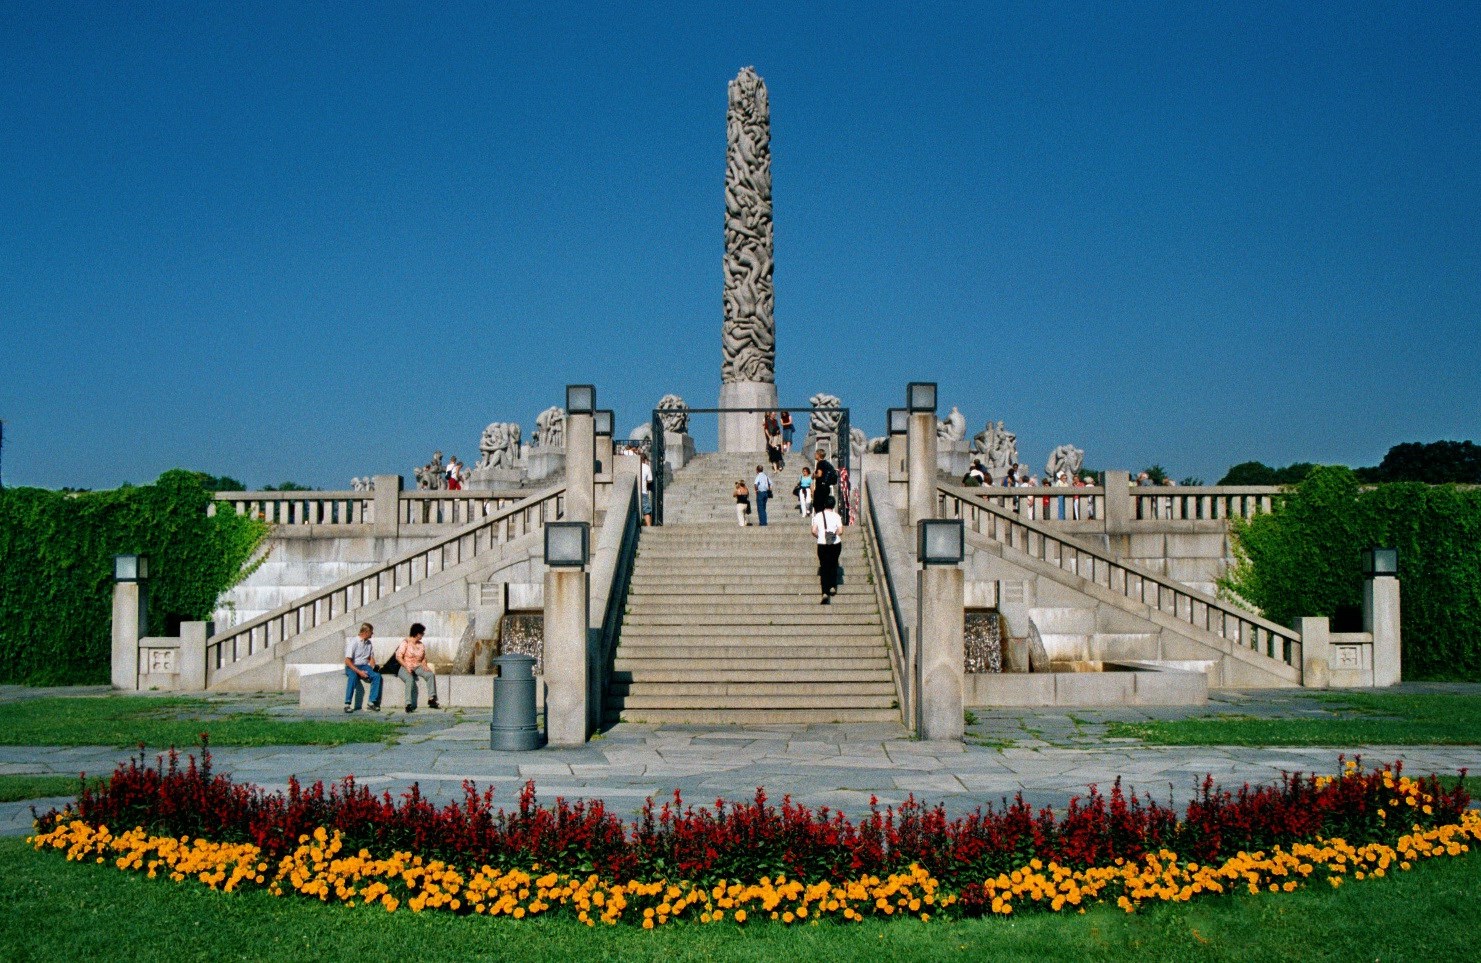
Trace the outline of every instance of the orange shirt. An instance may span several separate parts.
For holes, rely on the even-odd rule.
[[[398,648],[396,656],[401,665],[409,671],[414,670],[426,664],[425,645],[420,640],[405,639]]]

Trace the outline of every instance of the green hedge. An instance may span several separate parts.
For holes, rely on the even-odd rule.
[[[44,685],[100,683],[109,681],[113,554],[138,552],[150,556],[148,634],[163,635],[172,619],[208,620],[221,593],[236,583],[269,529],[264,523],[229,513],[206,517],[212,493],[203,474],[173,469],[151,485],[73,494],[33,488],[0,490],[0,652],[0,682]]]
[[[1282,624],[1293,625],[1300,616],[1333,615],[1339,607],[1362,604],[1361,552],[1372,546],[1397,546],[1400,556],[1403,665],[1405,678],[1481,680],[1481,490],[1414,483],[1383,484],[1363,491],[1354,472],[1339,466],[1320,466],[1294,487],[1273,513],[1234,524],[1233,537],[1238,562],[1222,586]]]

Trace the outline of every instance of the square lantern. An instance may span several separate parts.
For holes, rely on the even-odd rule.
[[[1374,547],[1363,552],[1363,573],[1366,578],[1393,577],[1398,576],[1398,553],[1396,548],[1382,548]]]
[[[118,554],[113,557],[114,565],[114,577],[116,582],[145,582],[149,576],[149,566],[147,556],[138,554]]]
[[[918,560],[925,566],[943,566],[960,564],[964,558],[964,522],[960,519],[925,519],[918,522]]]
[[[907,385],[907,410],[912,413],[925,412],[935,413],[937,409],[937,384],[933,382],[912,382]]]
[[[888,435],[903,435],[908,433],[909,417],[909,411],[904,408],[890,408],[887,415],[888,419]]]
[[[544,527],[544,551],[546,566],[554,568],[585,568],[589,559],[589,522],[547,522]]]
[[[594,434],[599,437],[609,437],[613,436],[614,418],[614,411],[610,409],[601,409],[594,412]]]
[[[595,386],[588,384],[579,384],[575,385],[568,385],[566,389],[566,412],[571,415],[580,414],[590,415],[595,412],[596,391]]]

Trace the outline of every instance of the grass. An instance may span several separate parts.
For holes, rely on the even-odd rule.
[[[86,957],[137,960],[315,960],[407,958],[419,960],[711,960],[1019,960],[1241,960],[1464,959],[1474,957],[1474,892],[1481,883],[1481,855],[1427,861],[1412,871],[1329,889],[1325,886],[1288,894],[1237,895],[1148,908],[1131,917],[1112,907],[1095,908],[1082,915],[1026,914],[1018,918],[923,923],[913,920],[811,926],[678,924],[650,932],[631,925],[590,929],[567,919],[493,920],[330,906],[299,898],[275,898],[260,892],[220,894],[197,884],[176,884],[93,864],[68,863],[55,853],[36,853],[18,839],[0,840],[0,906],[0,958],[16,961],[73,960]]]
[[[1348,748],[1367,745],[1409,746],[1481,744],[1481,695],[1437,694],[1327,693],[1316,697],[1331,716],[1292,718],[1260,718],[1238,716],[1143,722],[1109,722],[1106,731],[1107,736],[1136,738],[1148,744],[1325,747]]]
[[[79,777],[75,775],[0,775],[0,802],[11,802],[61,796],[76,796],[80,789]],[[88,779],[89,784],[96,787],[105,781],[102,778]]]
[[[209,732],[211,744],[218,746],[331,745],[388,741],[398,734],[402,723],[387,719],[333,721],[280,719],[260,713],[234,711],[222,712],[210,701],[180,697],[107,696],[99,697],[45,697],[0,703],[0,745],[55,746],[132,746],[142,742],[152,747],[189,746],[198,742],[200,733]]]

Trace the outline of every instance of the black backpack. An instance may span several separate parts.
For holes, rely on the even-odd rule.
[[[825,460],[819,464],[817,474],[821,475],[822,483],[828,487],[832,487],[838,485],[839,477],[837,471],[830,462]]]

